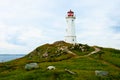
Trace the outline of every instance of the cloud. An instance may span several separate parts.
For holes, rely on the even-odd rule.
[[[85,1],[81,0],[81,3],[75,3],[74,7],[81,7],[83,10],[80,11],[85,14],[81,14],[82,17],[79,17],[78,21],[77,19],[77,24],[76,24],[78,28],[77,27],[78,31],[77,29],[78,37],[78,42],[80,42],[87,43],[91,45],[96,45],[94,44],[107,47],[111,47],[118,48],[120,49],[120,47],[118,47],[118,44],[120,44],[118,40],[120,39],[119,35],[120,31],[114,31],[113,33],[113,29],[115,29],[115,25],[116,26],[120,25],[119,22],[118,17],[116,16],[120,16],[119,10],[118,9],[120,1],[119,0],[109,1],[108,0],[104,1],[97,0]],[[115,37],[116,35],[116,39]]]
[[[11,26],[3,24],[0,24],[0,35],[1,33],[0,38],[0,48],[4,49],[5,51],[5,49],[8,50],[6,49],[11,50],[9,49],[13,50],[18,49],[23,49],[28,47],[29,49],[30,47],[28,46],[32,46],[31,48],[37,46],[36,45],[36,44],[40,44],[41,42],[44,38],[42,32],[43,34],[42,30],[41,30],[34,26]]]
[[[75,12],[76,18],[76,30],[77,40],[78,42],[87,44],[92,45],[98,45],[108,47],[119,48],[120,50],[120,42],[119,44],[120,36],[120,30],[119,32],[120,26],[120,9],[119,11],[120,5],[119,6],[120,2],[119,0],[81,0],[69,1],[62,0],[58,1],[54,0],[48,1],[50,0],[0,0],[0,52],[3,53],[27,53],[29,52],[38,46],[45,43],[49,43],[53,42],[57,40],[64,40],[65,33],[66,23],[65,17],[67,10],[71,9]]]

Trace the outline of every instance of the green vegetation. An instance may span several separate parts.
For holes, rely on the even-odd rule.
[[[80,44],[74,45],[66,43],[62,41],[59,41],[52,44],[46,44],[41,46],[37,48],[33,51],[27,55],[25,57],[14,60],[8,62],[2,63],[0,63],[0,80],[119,80],[120,78],[120,50],[113,49],[109,48],[103,48],[97,47],[102,50],[98,52],[89,56],[83,56],[88,54],[93,51],[94,51],[94,48],[87,45]],[[37,62],[40,68],[28,71],[24,69],[26,63]],[[109,75],[107,76],[96,76],[95,74],[95,70],[109,71]],[[47,67],[51,65],[56,67],[56,69],[54,70],[47,70]],[[65,69],[69,69],[71,71],[77,73],[73,75],[65,71]],[[43,55],[44,54],[46,55]],[[75,54],[77,55],[74,55]]]
[[[112,64],[118,67],[120,67],[120,50],[118,50],[110,48],[101,48],[101,50],[103,54],[101,56],[102,60]],[[99,53],[92,55],[91,57],[96,59],[100,59],[97,57],[99,57]]]

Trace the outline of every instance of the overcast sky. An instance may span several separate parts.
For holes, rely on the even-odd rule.
[[[47,43],[52,43],[59,40],[64,40],[66,24],[65,16],[66,16],[67,11],[71,10],[75,12],[76,18],[75,22],[76,28],[77,43],[78,42],[84,44],[92,45],[96,45],[104,47],[108,47],[120,49],[120,0],[0,0],[0,54],[26,54],[30,52],[40,45]]]

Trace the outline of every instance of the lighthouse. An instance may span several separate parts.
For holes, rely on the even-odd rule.
[[[67,12],[66,20],[67,24],[66,31],[65,41],[69,43],[75,44],[76,42],[75,28],[75,20],[76,18],[73,11],[72,12],[71,10]]]

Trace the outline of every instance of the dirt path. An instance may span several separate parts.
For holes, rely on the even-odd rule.
[[[76,56],[76,58],[85,57],[87,57],[100,51],[100,49],[96,47],[94,47],[95,50],[86,55],[80,56]],[[75,53],[74,52],[74,54],[75,54]]]
[[[94,47],[95,50],[90,53],[86,55],[83,56],[89,56],[96,53],[100,51],[100,49],[96,47]]]
[[[67,49],[67,51],[66,49],[67,53],[74,55],[72,56],[77,56],[77,54],[76,54],[71,51]]]
[[[86,55],[82,56],[76,56],[76,58],[85,57],[87,57],[100,51],[100,49],[96,47],[94,47],[95,50]],[[101,60],[99,61],[105,64],[109,65],[120,71],[120,67],[118,67],[115,65],[108,62],[104,60]],[[68,50],[69,53],[75,55],[76,55],[76,54]],[[95,59],[90,57],[89,57],[91,59]]]
[[[86,55],[82,56],[78,56],[75,58],[86,57],[87,57],[100,51],[100,49],[96,47],[94,47],[95,50]],[[105,64],[109,65],[120,71],[120,67],[118,67],[115,65],[108,62],[104,60],[101,60],[99,61]],[[90,57],[89,57],[91,59],[95,59]]]

